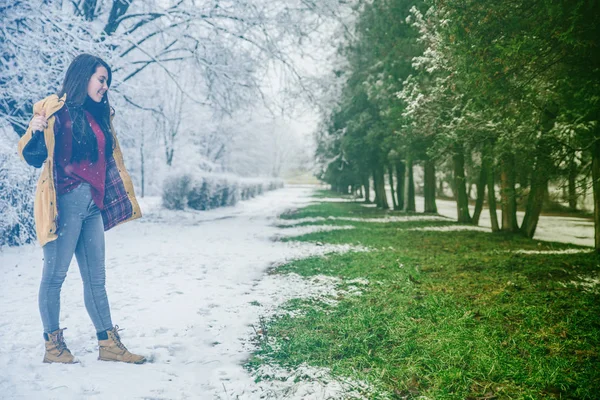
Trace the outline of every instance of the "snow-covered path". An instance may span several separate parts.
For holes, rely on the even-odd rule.
[[[586,218],[553,216],[541,215],[537,227],[535,234],[534,239],[545,241],[568,243],[584,246],[594,247],[594,221]],[[436,199],[436,203],[438,210],[438,214],[456,221],[457,217],[457,210],[456,201],[448,200]],[[484,206],[479,222],[479,226],[491,229],[491,222],[488,208]],[[424,208],[424,196],[415,196],[416,212],[423,212]],[[517,218],[520,224],[524,217],[524,212],[518,211]],[[388,199],[391,199],[391,191],[389,185],[386,188]],[[501,218],[501,211],[498,204],[497,214],[499,219]],[[473,215],[474,205],[470,205],[470,215]],[[371,199],[374,199],[375,194],[371,191]]]
[[[145,217],[107,232],[107,286],[114,322],[124,329],[121,337],[130,350],[149,356],[151,362],[140,366],[98,361],[94,329],[84,307],[81,283],[76,262],[72,264],[62,291],[61,324],[69,329],[64,334],[71,350],[82,362],[77,365],[42,365],[43,350],[42,329],[37,307],[37,292],[41,273],[42,253],[38,245],[6,249],[0,253],[0,277],[3,283],[0,292],[0,399],[199,399],[260,398],[261,389],[241,366],[251,348],[248,342],[258,321],[287,299],[309,295],[323,289],[309,281],[288,276],[268,275],[267,270],[272,264],[332,251],[347,251],[349,247],[334,247],[270,241],[281,230],[272,226],[275,217],[283,211],[309,204],[312,188],[293,187],[271,192],[231,208],[202,212],[173,212],[160,209],[156,198],[142,203]]]
[[[578,245],[594,247],[594,221],[584,218],[570,217],[548,216],[542,215],[539,220],[534,239],[546,241],[551,241],[576,244]],[[456,220],[457,216],[456,202],[452,201],[436,199],[439,214]],[[486,228],[491,228],[491,222],[489,214],[489,210],[486,206],[482,212],[479,225]],[[417,211],[422,211],[424,199],[421,197],[417,197]],[[516,213],[520,224],[524,217],[524,212],[519,212]],[[498,218],[501,218],[501,212],[498,208]],[[472,205],[470,209],[472,216],[474,208]]]

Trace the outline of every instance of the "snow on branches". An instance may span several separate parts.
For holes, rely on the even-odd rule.
[[[55,1],[43,2],[0,0],[0,43],[2,55],[0,59],[0,118],[12,125],[18,133],[23,134],[31,117],[31,107],[33,102],[57,91],[68,64],[75,55],[84,52],[93,53],[110,60],[110,44],[88,23],[83,19],[74,15],[67,7],[59,7]]]

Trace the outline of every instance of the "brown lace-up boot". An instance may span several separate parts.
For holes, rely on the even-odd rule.
[[[133,354],[127,350],[127,349],[122,343],[118,332],[119,330],[118,325],[115,325],[113,329],[106,331],[108,338],[107,340],[99,340],[99,360],[108,361],[114,361],[138,364],[142,364],[146,362],[146,358],[140,355]]]
[[[45,363],[59,363],[72,364],[77,362],[67,347],[63,336],[63,332],[66,328],[59,329],[51,333],[45,333],[45,355],[43,361]]]

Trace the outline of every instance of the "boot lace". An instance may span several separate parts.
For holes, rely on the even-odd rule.
[[[56,345],[56,348],[59,352],[59,357],[65,350],[69,351],[64,340],[63,331],[67,329],[68,328],[63,328],[58,330],[57,330],[55,334],[50,334],[49,336],[54,345]]]
[[[127,348],[122,344],[120,336],[118,332],[124,329],[119,328],[119,326],[117,325],[115,325],[112,331],[114,335],[115,342],[118,348],[127,351]]]

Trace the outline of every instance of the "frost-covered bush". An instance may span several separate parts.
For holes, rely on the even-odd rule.
[[[273,190],[283,187],[283,181],[270,179],[255,179],[241,178],[233,175],[221,174],[198,174],[192,179],[190,174],[182,173],[177,173],[168,177],[165,182],[163,192],[163,206],[168,209],[182,209],[188,207],[197,210],[207,210],[227,206],[232,206],[241,200],[247,200],[268,190]]]
[[[274,179],[276,180],[271,180],[268,184],[268,189],[266,189],[270,191],[278,189],[283,187],[284,185],[283,181],[279,179]]]
[[[189,196],[191,195],[192,181],[191,175],[186,174],[173,176],[166,179],[163,186],[163,195],[162,193],[163,206],[168,209],[175,209],[180,210],[184,209],[189,200]]]
[[[227,187],[230,182],[225,179],[221,177],[217,177],[213,179],[209,177],[204,177],[203,180],[209,183],[209,187],[211,188],[209,201],[208,206],[201,209],[208,209],[217,208],[221,207],[225,205],[224,196],[225,198],[226,193],[224,193]]]
[[[7,246],[16,246],[32,242],[36,239],[34,215],[33,209],[37,176],[36,170],[28,166],[17,155],[17,145],[16,141],[8,139],[17,137],[13,132],[8,133],[0,128],[0,247]]]
[[[239,182],[234,181],[228,186],[226,191],[224,193],[224,206],[232,206],[236,204],[241,199],[239,186]]]
[[[210,198],[209,190],[208,186],[208,182],[204,181],[200,184],[195,185],[190,189],[190,193],[188,195],[188,200],[187,205],[191,208],[199,210],[203,210],[206,205],[209,204]],[[170,208],[168,207],[165,205],[166,208]]]
[[[195,179],[193,183],[190,187],[190,191],[188,195],[188,199],[187,206],[197,210],[206,210],[223,206],[228,205],[228,200],[229,186],[231,183],[221,177],[204,177],[204,176]]]
[[[249,187],[245,186],[240,190],[241,194],[241,198],[242,200],[246,200],[252,197],[253,197],[251,191],[252,189]]]

